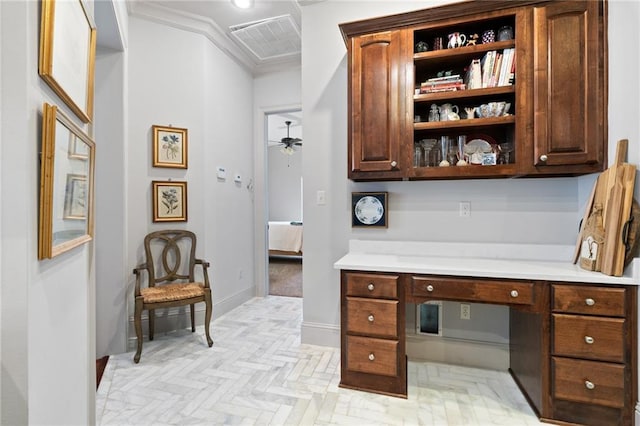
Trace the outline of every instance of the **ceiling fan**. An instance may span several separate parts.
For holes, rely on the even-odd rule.
[[[292,122],[287,120],[285,124],[287,127],[287,136],[282,138],[280,141],[269,141],[273,143],[273,145],[282,145],[280,150],[283,154],[292,155],[295,151],[294,146],[302,146],[302,139],[298,138],[294,138],[290,137],[289,130],[290,132],[290,126]]]

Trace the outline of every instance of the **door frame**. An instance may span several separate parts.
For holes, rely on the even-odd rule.
[[[254,180],[253,184],[254,204],[254,250],[256,286],[256,297],[266,297],[269,293],[268,246],[268,152],[268,116],[275,114],[302,111],[302,106],[299,102],[295,104],[261,107],[256,115],[254,130],[255,147],[254,152]]]

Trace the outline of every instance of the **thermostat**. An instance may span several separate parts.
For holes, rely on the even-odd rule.
[[[220,179],[226,179],[226,170],[224,167],[218,166],[217,169],[217,178]]]

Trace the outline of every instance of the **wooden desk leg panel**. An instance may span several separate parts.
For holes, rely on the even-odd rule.
[[[531,406],[539,417],[550,411],[549,382],[548,376],[549,365],[550,316],[549,311],[549,293],[547,283],[536,283],[544,289],[540,292],[542,299],[543,312],[535,313],[527,312],[510,307],[510,367],[509,371]]]

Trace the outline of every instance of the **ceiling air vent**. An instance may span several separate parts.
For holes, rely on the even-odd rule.
[[[230,27],[231,35],[259,59],[262,60],[270,59],[292,55],[300,53],[301,45],[300,31],[290,15],[284,15],[282,16],[236,25]]]

